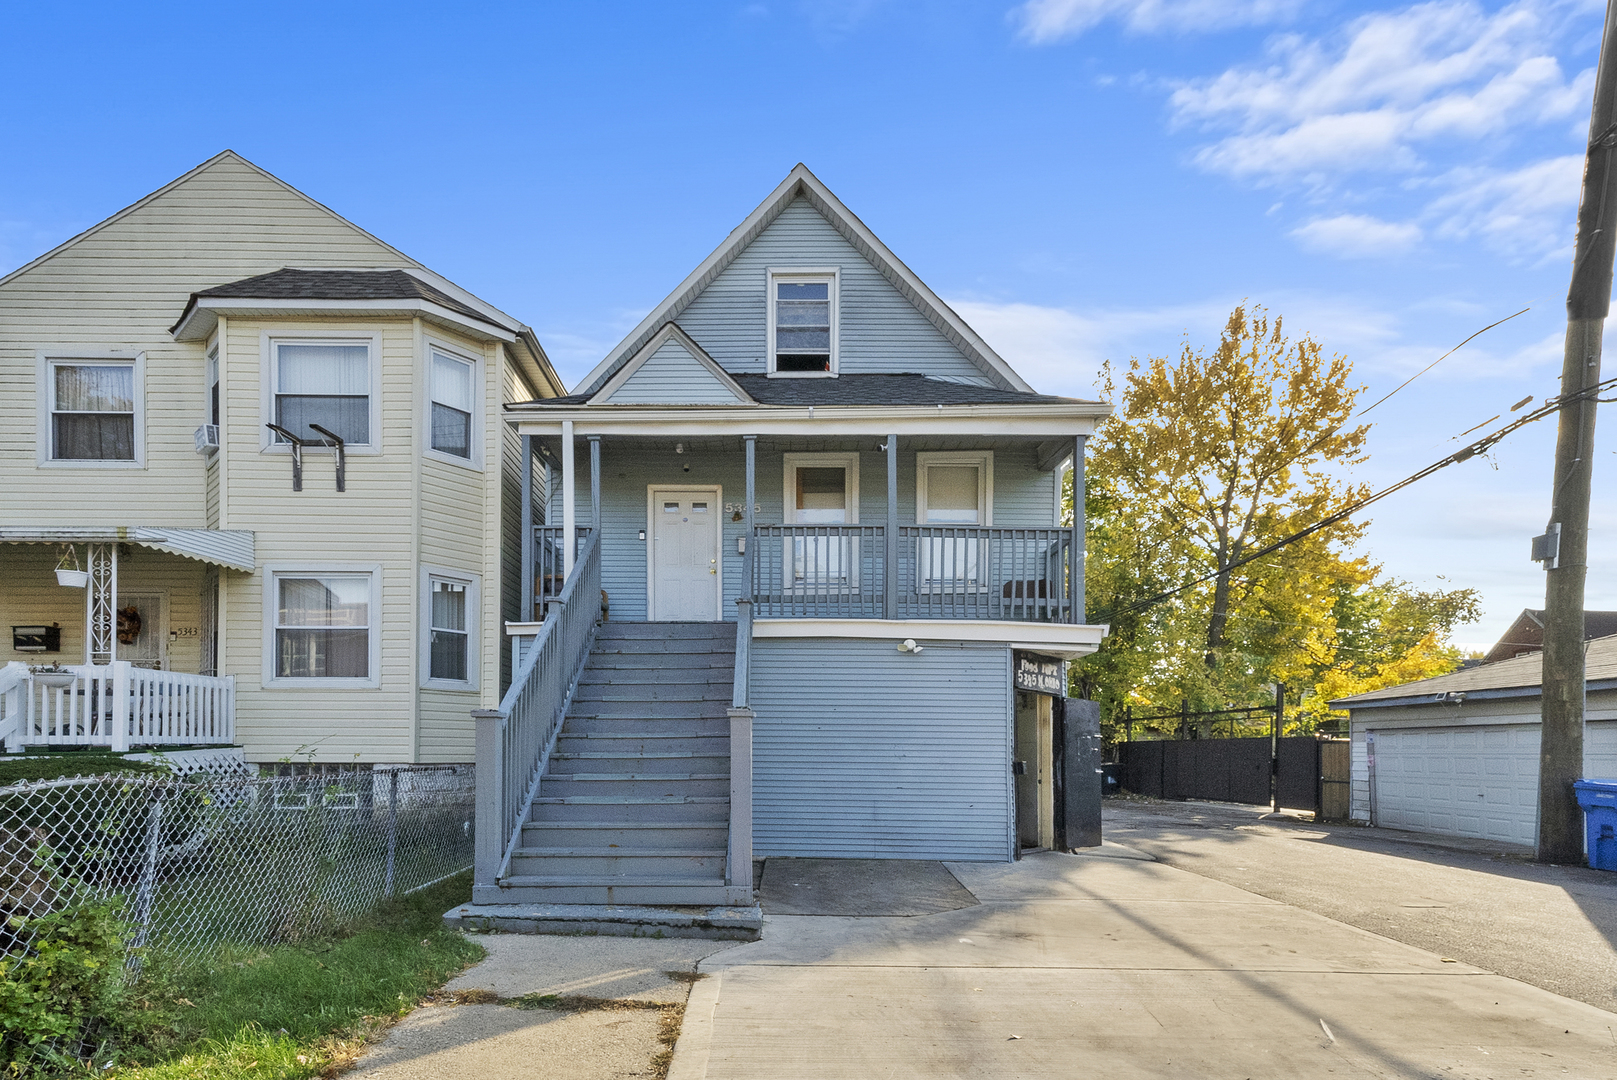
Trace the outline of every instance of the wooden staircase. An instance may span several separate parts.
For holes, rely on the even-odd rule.
[[[611,623],[601,626],[537,791],[500,890],[503,904],[723,905],[734,901],[725,884],[730,815],[729,718],[735,660],[736,627],[730,623]]]

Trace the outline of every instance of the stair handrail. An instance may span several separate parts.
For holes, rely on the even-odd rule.
[[[600,533],[593,530],[559,596],[550,601],[542,624],[515,673],[498,708],[472,710],[476,725],[476,819],[474,886],[495,888],[506,875],[513,851],[520,845],[522,824],[534,798],[589,651],[600,614]]]
[[[750,655],[753,633],[753,605],[750,599],[736,600],[737,608],[737,623],[732,708],[741,709],[750,707]]]

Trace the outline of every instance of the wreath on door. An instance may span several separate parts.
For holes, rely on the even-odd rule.
[[[142,619],[137,607],[132,605],[128,607],[118,609],[117,616],[116,636],[119,644],[124,645],[132,645],[136,643],[142,628]]]

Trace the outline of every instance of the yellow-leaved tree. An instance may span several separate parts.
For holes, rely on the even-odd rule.
[[[1290,340],[1279,317],[1245,304],[1231,313],[1216,348],[1206,353],[1186,343],[1177,358],[1134,359],[1121,371],[1103,368],[1104,390],[1119,406],[1093,439],[1088,468],[1088,618],[1113,626],[1105,644],[1078,671],[1109,707],[1109,728],[1124,703],[1145,711],[1174,709],[1184,699],[1192,710],[1261,703],[1275,681],[1310,688],[1345,662],[1355,678],[1376,678],[1363,664],[1343,660],[1339,618],[1354,611],[1391,613],[1400,584],[1377,586],[1378,568],[1352,550],[1368,523],[1349,518],[1243,566],[1246,556],[1325,519],[1368,493],[1344,476],[1364,459],[1368,426],[1351,423],[1359,393],[1346,358],[1329,355],[1308,335]],[[1401,658],[1433,629],[1433,650],[1454,623],[1428,625],[1396,653]],[[1377,588],[1390,591],[1379,608],[1353,600]],[[1200,578],[1201,583],[1153,603],[1154,597]]]

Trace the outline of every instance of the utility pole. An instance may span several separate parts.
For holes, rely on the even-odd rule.
[[[1597,403],[1592,392],[1568,402],[1559,412],[1549,530],[1535,544],[1534,554],[1546,567],[1546,607],[1542,669],[1542,732],[1539,783],[1538,861],[1550,863],[1582,863],[1582,818],[1571,783],[1582,775],[1585,707],[1584,606],[1593,451]],[[1589,390],[1600,382],[1603,322],[1609,313],[1612,292],[1614,237],[1617,233],[1617,174],[1612,154],[1617,145],[1617,27],[1609,0],[1599,59],[1578,218],[1561,387],[1563,401]]]

